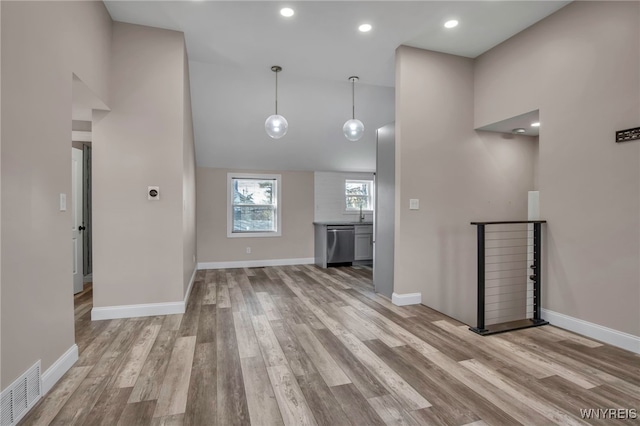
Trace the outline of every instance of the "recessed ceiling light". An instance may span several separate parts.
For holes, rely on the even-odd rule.
[[[363,24],[358,27],[359,31],[364,32],[369,32],[372,28],[373,27],[369,24]]]
[[[450,20],[446,22],[445,21],[444,27],[447,28],[452,28],[456,27],[459,23],[457,20]]]
[[[523,128],[514,128],[512,131],[512,133],[517,134],[521,134],[526,132],[527,131]]]
[[[531,127],[540,127],[540,122],[533,122],[535,123],[531,123]]]
[[[294,11],[293,9],[286,7],[287,8],[283,8],[280,10],[280,14],[285,17],[289,17],[293,16],[295,12]]]

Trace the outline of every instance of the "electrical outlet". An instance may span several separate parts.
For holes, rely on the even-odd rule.
[[[160,197],[159,186],[148,186],[147,192],[148,200],[160,200]]]
[[[409,206],[410,210],[419,210],[419,199],[410,199],[409,202],[410,200]]]
[[[251,254],[251,247],[246,247],[246,254]]]

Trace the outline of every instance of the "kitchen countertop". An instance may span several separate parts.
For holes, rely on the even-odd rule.
[[[373,221],[366,221],[362,222],[356,221],[323,221],[319,222],[313,222],[314,225],[328,226],[331,225],[373,225]]]

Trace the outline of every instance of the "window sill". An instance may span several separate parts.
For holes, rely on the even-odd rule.
[[[281,237],[281,232],[262,232],[240,233],[232,233],[228,232],[227,234],[227,238],[258,238],[277,237]]]

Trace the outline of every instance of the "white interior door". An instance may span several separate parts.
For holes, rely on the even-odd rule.
[[[83,187],[82,183],[83,179],[83,153],[81,149],[72,148],[72,194],[71,192],[72,204],[71,212],[72,218],[72,231],[73,281],[73,291],[75,295],[83,290],[83,241],[82,237],[83,223]]]

